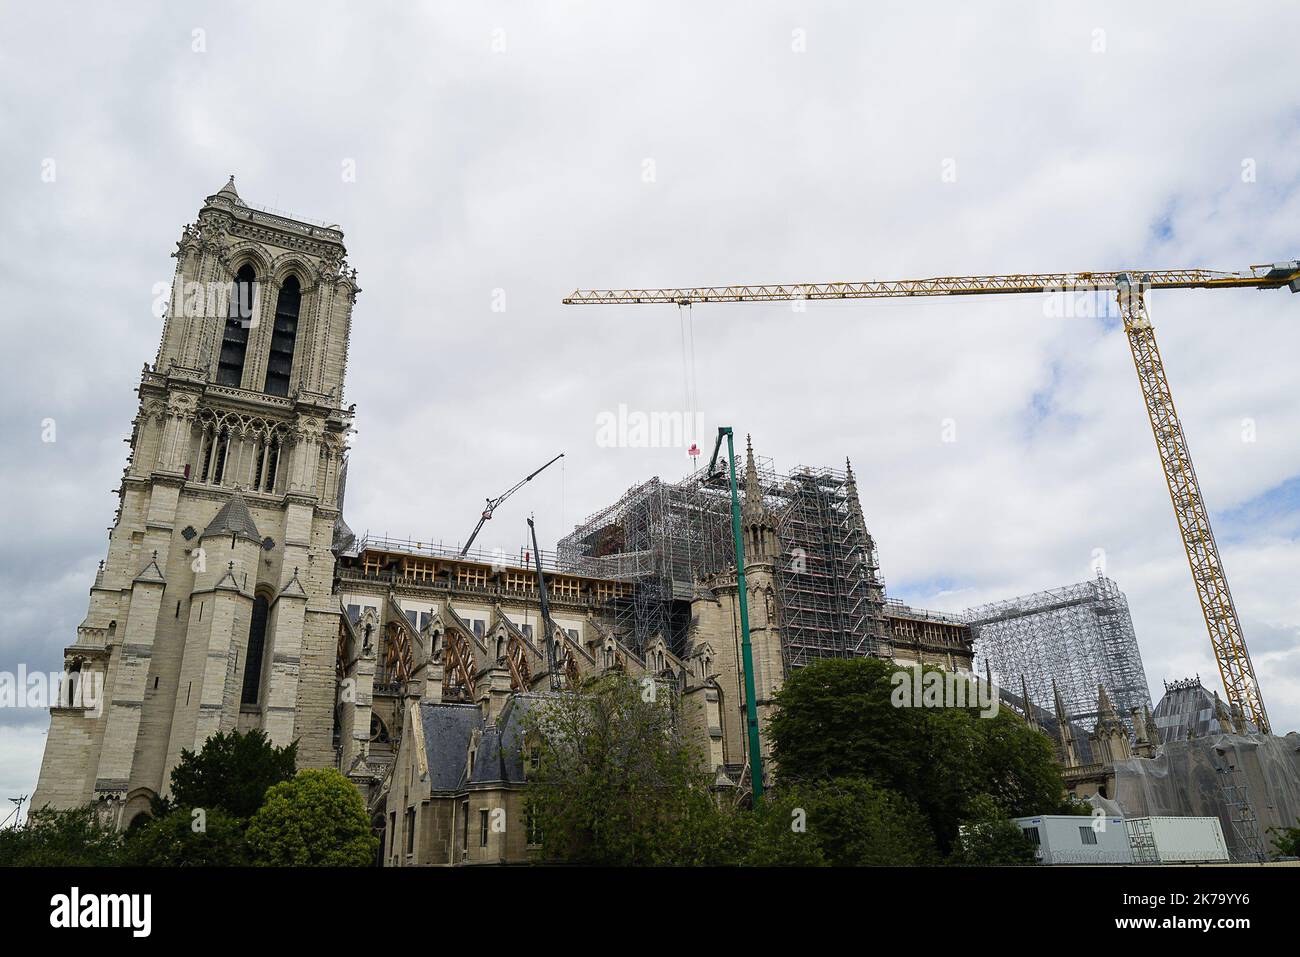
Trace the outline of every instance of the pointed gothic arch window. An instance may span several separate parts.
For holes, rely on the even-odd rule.
[[[276,306],[273,331],[264,390],[268,395],[288,396],[301,300],[301,286],[296,276],[290,275],[282,284]]]
[[[269,610],[269,602],[265,594],[258,594],[254,601],[247,648],[241,702],[247,704],[257,704],[260,698],[262,665],[263,659],[266,627]]]
[[[249,330],[252,321],[256,276],[252,265],[246,263],[238,271],[233,284],[226,322],[223,331],[217,371],[217,383],[221,385],[241,387]]]

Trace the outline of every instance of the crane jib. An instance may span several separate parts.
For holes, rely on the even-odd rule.
[[[738,284],[726,286],[635,289],[577,290],[562,301],[566,304],[689,304],[714,302],[781,301],[874,298],[895,298],[961,295],[1049,293],[1083,291],[1115,291],[1122,286],[1136,286],[1140,289],[1181,288],[1288,288],[1300,292],[1300,261],[1295,260],[1228,271],[1197,268],[1156,270],[1133,269],[1064,273],[936,277],[909,280],[780,284]]]

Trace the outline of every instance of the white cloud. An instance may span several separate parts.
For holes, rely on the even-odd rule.
[[[356,308],[347,398],[358,406],[347,512],[353,528],[457,542],[471,529],[483,501],[562,449],[565,462],[520,492],[486,529],[481,544],[515,550],[533,511],[547,543],[650,474],[676,479],[689,467],[679,450],[599,449],[595,416],[618,407],[678,410],[684,401],[678,313],[671,307],[561,307],[572,287],[905,277],[955,273],[1193,265],[1230,268],[1295,255],[1300,144],[1292,46],[1300,10],[1271,9],[1268,30],[1233,11],[1111,4],[994,17],[963,6],[781,9],[661,2],[642,4],[491,5],[367,10],[348,4],[155,6],[151,11],[11,5],[0,15],[5,227],[0,236],[10,363],[4,382],[0,599],[23,625],[0,638],[0,668],[19,658],[48,669],[71,639],[114,506],[140,364],[154,355],[160,330],[148,307],[180,228],[232,171],[246,200],[342,224],[364,289]],[[731,423],[780,467],[853,461],[892,595],[950,608],[1081,580],[1099,546],[1129,599],[1150,680],[1215,673],[1123,335],[1096,320],[1048,318],[1036,297],[894,302],[696,307],[698,395],[709,426]],[[1153,294],[1153,318],[1230,576],[1275,724],[1299,727],[1296,502],[1285,501],[1261,520],[1234,511],[1300,474],[1294,364],[1300,333],[1289,294],[1241,292]],[[39,422],[57,419],[59,443],[41,444]],[[58,182],[40,182],[45,157],[58,160]],[[956,419],[958,442],[940,442],[942,419]],[[194,27],[206,29],[207,54],[190,52]],[[793,29],[806,29],[807,53],[791,52]],[[1259,426],[1255,444],[1239,438],[1245,417]],[[507,290],[507,312],[490,311],[496,288]],[[944,159],[956,161],[957,182],[940,180]],[[490,49],[495,28],[505,30],[506,52]],[[357,182],[339,176],[347,158],[356,160]],[[656,181],[642,182],[644,159],[655,160]],[[1240,180],[1249,158],[1258,180]]]

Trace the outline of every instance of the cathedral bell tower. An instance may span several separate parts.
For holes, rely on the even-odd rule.
[[[342,230],[250,206],[240,198],[232,178],[201,207],[196,222],[182,229],[170,288],[157,357],[141,374],[139,401],[106,559],[91,589],[88,614],[64,656],[80,687],[103,686],[98,702],[62,701],[51,710],[51,725],[33,806],[69,807],[97,800],[115,812],[122,827],[168,789],[170,772],[184,750],[196,750],[214,732],[262,728],[277,746],[299,740],[299,767],[331,766],[335,656],[340,610],[332,593],[334,536],[351,416],[342,403],[352,307],[359,290],[355,270],[347,269]]]

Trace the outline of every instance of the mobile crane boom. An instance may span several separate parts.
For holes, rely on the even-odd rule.
[[[520,480],[496,498],[486,498],[485,506],[477,524],[460,552],[461,557],[466,556],[469,550],[485,523],[493,517],[494,511],[517,491],[559,459],[564,457],[564,453],[560,453],[542,466]]]

